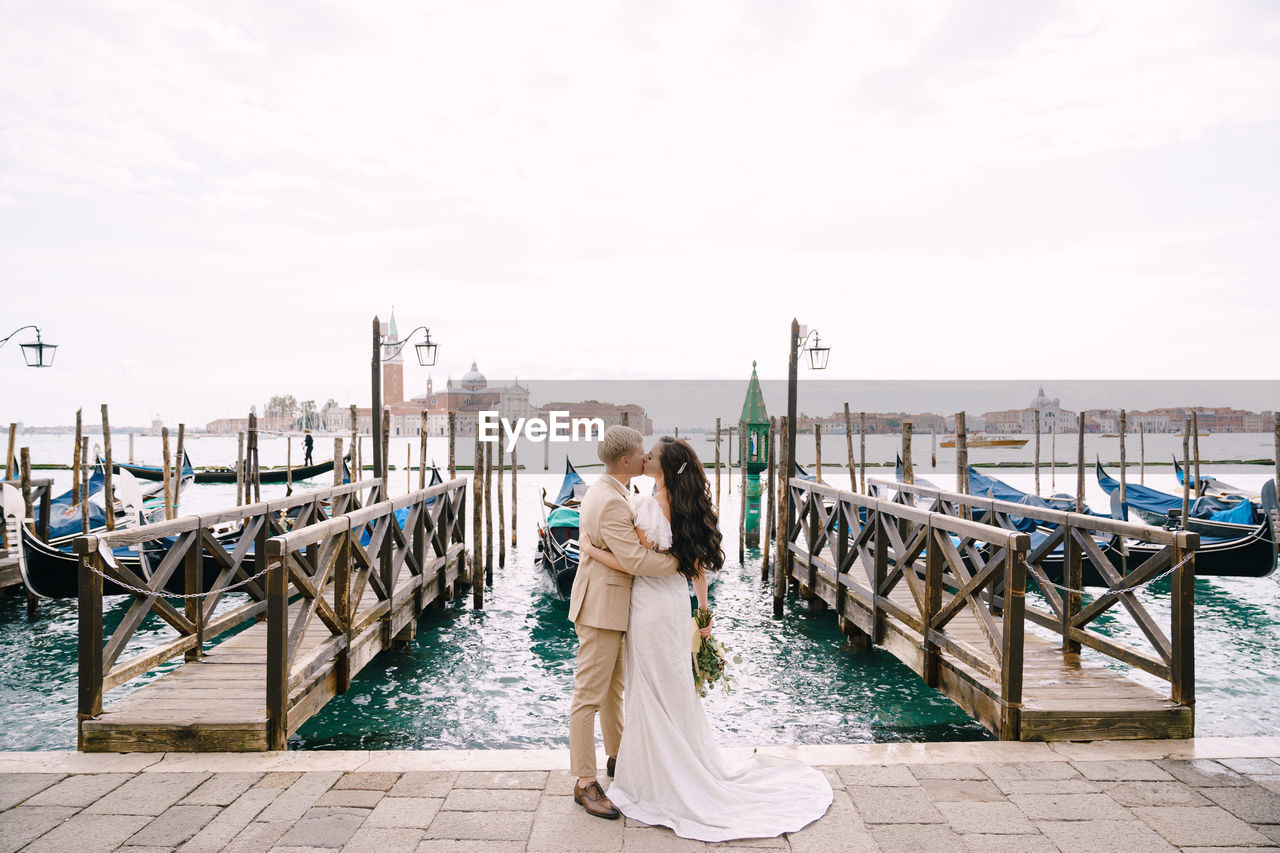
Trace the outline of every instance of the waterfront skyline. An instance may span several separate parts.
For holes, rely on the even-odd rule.
[[[356,4],[120,7],[72,12],[46,4],[12,9],[0,38],[0,269],[8,328],[34,321],[60,349],[53,370],[26,370],[13,340],[0,354],[5,419],[60,424],[107,401],[120,423],[206,422],[280,393],[368,405],[369,321],[396,308],[402,330],[429,324],[440,348],[437,384],[478,359],[494,377],[740,379],[758,359],[763,380],[783,378],[790,317],[817,327],[832,347],[831,378],[852,379],[1275,379],[1277,223],[1280,15],[1266,6],[1131,4],[722,4],[693,7],[627,4],[392,5],[376,14]],[[424,387],[428,373],[408,359],[406,387]],[[612,360],[586,362],[577,353],[604,350]]]

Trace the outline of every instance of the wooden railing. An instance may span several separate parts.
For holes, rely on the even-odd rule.
[[[1191,605],[1197,536],[1081,515],[1035,510],[1036,518],[1059,526],[1044,545],[1031,552],[1031,535],[1015,530],[1009,517],[1033,517],[1031,508],[893,483],[895,500],[840,490],[808,480],[790,479],[787,555],[804,563],[787,567],[806,595],[821,595],[876,644],[885,644],[889,618],[918,635],[922,654],[921,674],[928,684],[938,687],[941,661],[946,657],[998,684],[999,717],[994,726],[1002,738],[1018,739],[1021,724],[1025,622],[1030,621],[1060,633],[1066,653],[1078,652],[1081,644],[1169,680],[1175,701],[1189,706],[1194,694]],[[1097,531],[1167,543],[1167,548],[1133,572],[1122,577],[1087,533]],[[1177,565],[1170,642],[1131,590],[1172,565]],[[1119,601],[1129,610],[1157,651],[1155,656],[1126,646],[1091,629],[1092,622]],[[1054,540],[1068,542],[1064,585],[1076,591],[1059,595],[1048,581],[1043,565]],[[1081,563],[1087,554],[1112,585],[1087,607],[1081,607]],[[1051,613],[1026,605],[1025,587],[1028,574],[1045,590]],[[972,614],[978,640],[970,642],[947,628],[962,611]],[[910,594],[908,607],[891,597],[902,585]],[[930,497],[929,507],[918,507],[907,495]],[[977,509],[981,520],[970,518]]]
[[[359,508],[363,500],[376,500],[382,481],[374,479],[302,493],[288,498],[246,505],[211,514],[195,515],[120,531],[77,537],[73,545],[79,560],[79,679],[78,716],[81,721],[101,714],[104,693],[147,672],[182,653],[188,661],[201,659],[206,641],[267,612],[267,586],[258,556],[265,554],[270,536]],[[122,654],[147,615],[154,613],[177,632],[176,638],[121,660]],[[104,577],[131,589],[134,601],[108,639],[104,641]],[[215,617],[214,612],[222,596],[232,587],[248,594],[251,601]],[[113,550],[136,545],[146,568],[139,574],[116,557]],[[168,582],[181,570],[183,579],[181,610],[164,599],[176,587]],[[231,542],[218,540],[218,531],[230,529]],[[157,559],[148,558],[147,543],[154,543]],[[204,581],[211,571],[218,573],[210,584]]]
[[[1173,530],[1093,515],[1072,513],[950,492],[933,487],[872,479],[872,487],[882,493],[891,492],[898,503],[920,497],[931,502],[931,509],[950,515],[969,514],[1001,529],[1013,529],[1015,519],[1033,519],[1049,535],[1025,556],[1027,574],[1036,582],[1050,610],[1027,606],[1025,618],[1060,635],[1065,653],[1078,653],[1082,645],[1169,682],[1174,703],[1194,705],[1194,594],[1195,554],[1201,537],[1195,532]],[[1151,647],[1136,650],[1089,627],[1118,603],[1126,610]],[[1145,604],[1134,593],[1139,587],[1167,574],[1171,576],[1170,621],[1167,635]],[[1087,564],[1106,582],[1087,606],[1083,606],[1084,570]],[[1137,542],[1159,547],[1138,565],[1129,566],[1126,554]],[[1058,582],[1051,581],[1051,564],[1059,563]],[[1108,541],[1100,546],[1094,533]]]
[[[345,693],[353,673],[389,642],[399,625],[390,618],[399,611],[401,620],[415,621],[427,600],[443,600],[463,561],[467,480],[460,478],[271,538],[267,543],[267,685],[268,749],[282,749],[289,732],[329,696],[328,690],[312,690],[318,680],[333,677],[332,693]],[[328,630],[328,638],[303,650],[301,644],[314,618]],[[372,637],[369,629],[382,619],[385,636]],[[377,603],[363,609],[361,604],[370,589]],[[290,600],[299,597],[301,605],[290,615]],[[396,512],[408,510],[403,526],[396,520]],[[412,608],[399,607],[407,597],[415,600]],[[407,569],[409,583],[399,583]]]

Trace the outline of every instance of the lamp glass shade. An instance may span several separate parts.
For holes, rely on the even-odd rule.
[[[50,367],[53,363],[57,346],[38,341],[20,345],[27,365],[31,367]]]
[[[808,349],[811,369],[816,370],[821,370],[826,369],[830,351],[830,347],[820,346],[816,345]]]
[[[436,365],[437,345],[429,340],[428,341],[414,345],[420,366],[428,367]]]

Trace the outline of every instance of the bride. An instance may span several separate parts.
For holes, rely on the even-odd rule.
[[[656,496],[637,496],[632,503],[638,535],[645,546],[670,552],[679,561],[679,575],[633,578],[625,652],[624,728],[616,762],[616,776],[607,796],[622,813],[644,823],[669,826],[678,836],[710,842],[772,836],[797,831],[824,814],[834,798],[829,783],[821,773],[797,761],[757,754],[737,767],[726,762],[714,740],[703,706],[695,691],[691,660],[690,582],[695,590],[699,607],[707,607],[707,572],[720,569],[725,560],[706,476],[691,446],[682,440],[664,436],[645,458],[643,473],[657,481]],[[581,552],[615,570],[623,570],[615,555],[594,546],[584,533],[580,541]]]

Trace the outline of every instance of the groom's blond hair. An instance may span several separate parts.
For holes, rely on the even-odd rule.
[[[623,456],[630,455],[643,447],[643,435],[637,430],[628,426],[614,425],[606,429],[597,449],[598,458],[608,467],[612,467]]]

